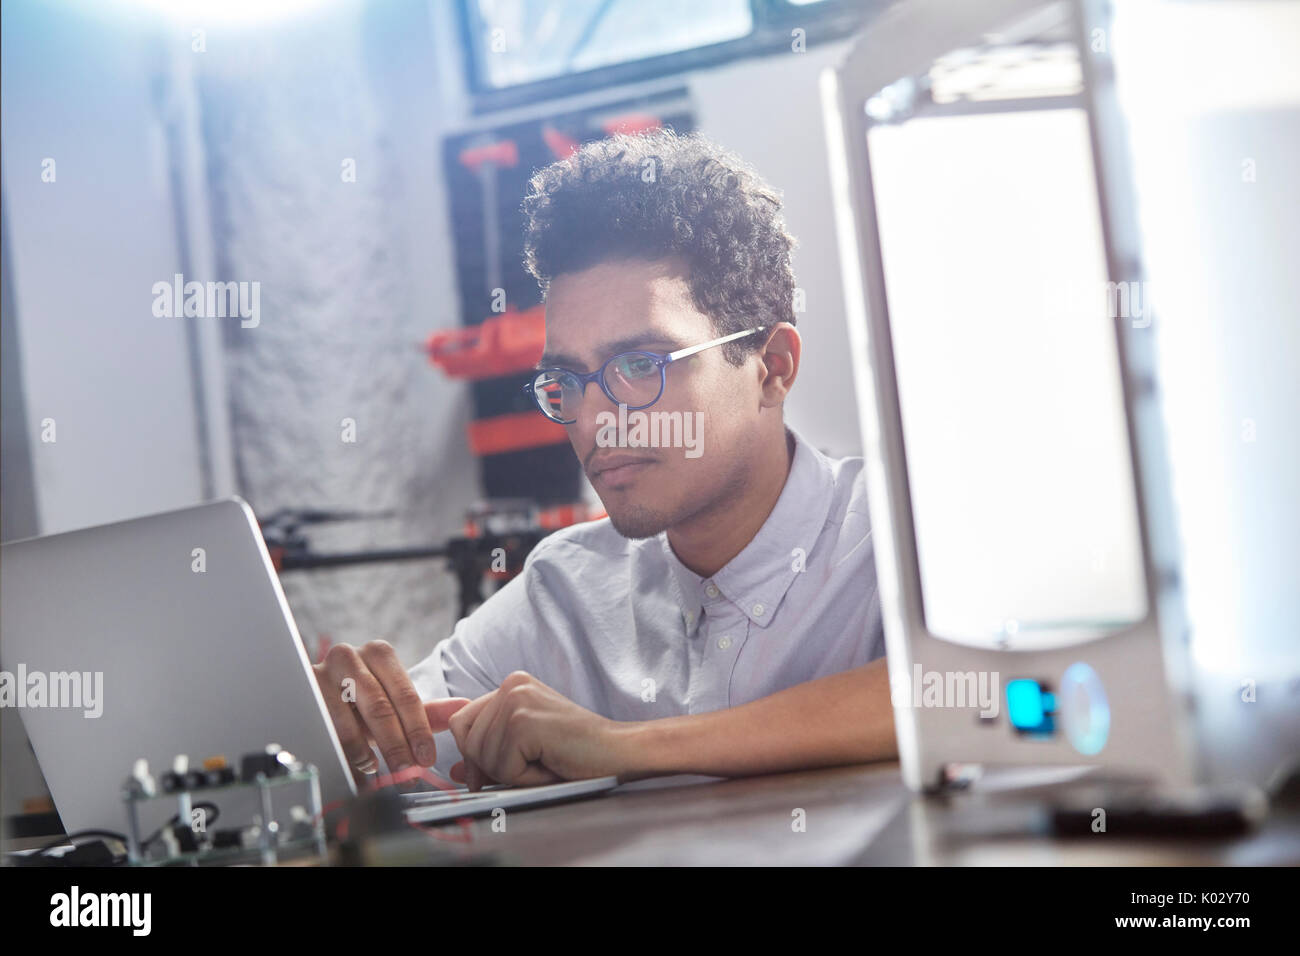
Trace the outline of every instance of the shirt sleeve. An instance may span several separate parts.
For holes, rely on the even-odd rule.
[[[498,688],[502,680],[514,670],[529,670],[531,654],[527,636],[537,631],[530,624],[535,612],[528,598],[529,579],[534,574],[533,559],[546,546],[544,541],[530,553],[522,571],[491,596],[475,611],[457,623],[451,635],[436,645],[432,652],[407,672],[420,696],[427,701],[453,697],[477,698]],[[448,780],[450,767],[463,758],[450,730],[435,734],[437,756],[434,771]]]

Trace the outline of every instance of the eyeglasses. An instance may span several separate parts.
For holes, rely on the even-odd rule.
[[[764,331],[766,326],[727,335],[702,344],[667,353],[638,350],[616,354],[593,373],[581,373],[561,368],[550,368],[537,371],[523,387],[546,417],[561,424],[571,424],[577,421],[577,413],[589,383],[596,381],[610,401],[633,410],[644,409],[656,403],[662,396],[666,381],[666,369],[669,364],[713,347]]]

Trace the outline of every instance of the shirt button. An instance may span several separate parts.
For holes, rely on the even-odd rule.
[[[763,616],[765,612],[765,607],[762,603],[758,603],[753,606],[753,612],[754,616],[759,617]]]
[[[713,584],[711,583],[706,586],[706,594],[713,599],[719,596],[719,589]]]
[[[724,636],[717,641],[718,648],[725,651],[731,646],[731,638]]]

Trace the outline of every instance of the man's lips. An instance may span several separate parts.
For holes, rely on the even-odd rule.
[[[647,466],[655,463],[655,459],[642,457],[620,455],[599,459],[591,463],[587,469],[589,478],[593,483],[597,481],[611,485],[621,484],[636,476]]]

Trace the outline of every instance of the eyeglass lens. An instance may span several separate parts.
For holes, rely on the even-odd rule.
[[[659,365],[653,356],[638,351],[616,355],[604,367],[604,381],[609,393],[617,403],[633,407],[647,406],[658,399],[662,384]],[[549,370],[536,376],[533,387],[542,410],[556,421],[575,421],[583,396],[583,385],[576,376],[563,370]]]

